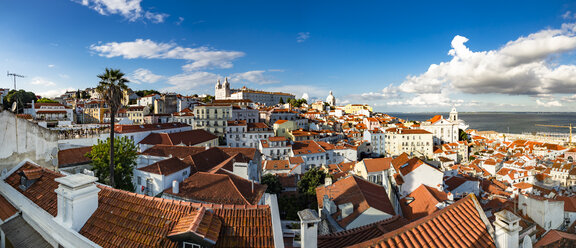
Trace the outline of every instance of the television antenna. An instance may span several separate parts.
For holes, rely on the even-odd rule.
[[[7,75],[8,77],[12,76],[13,77],[14,85],[14,90],[16,90],[16,77],[19,77],[24,78],[25,76],[14,73],[9,73],[11,72],[7,71]]]

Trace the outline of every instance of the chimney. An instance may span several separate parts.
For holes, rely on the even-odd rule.
[[[301,229],[300,228],[301,246],[303,248],[317,248],[318,228],[318,223],[322,220],[318,216],[316,210],[306,209],[301,211],[298,211],[298,215],[300,219]]]
[[[172,191],[174,194],[178,194],[179,192],[179,182],[177,180],[173,180],[172,185]]]
[[[251,188],[253,194],[254,192],[254,180],[251,180]]]
[[[454,195],[450,192],[448,192],[447,195],[448,200],[450,201],[454,201]]]
[[[511,212],[507,210],[502,210],[502,211],[495,213],[496,219],[494,223],[495,229],[495,236],[497,247],[508,248],[515,248],[519,246],[519,232],[521,228],[519,225],[520,218]]]
[[[65,227],[70,228],[78,232],[98,207],[98,192],[101,190],[95,185],[98,178],[82,174],[75,174],[73,175],[57,178],[54,180],[59,183],[59,187],[55,191],[57,194],[57,201],[58,213],[55,219],[58,223]]]
[[[327,186],[332,185],[332,178],[330,176],[326,176],[325,178],[325,182],[324,185]]]

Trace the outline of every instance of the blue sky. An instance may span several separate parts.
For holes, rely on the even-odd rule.
[[[212,93],[215,80],[229,77],[233,87],[247,86],[256,89],[291,92],[299,97],[306,93],[311,97],[325,98],[331,89],[340,103],[367,103],[384,112],[416,112],[447,111],[454,104],[462,111],[572,111],[576,105],[576,4],[568,1],[412,1],[408,3],[375,1],[352,4],[348,1],[246,1],[56,0],[48,1],[6,0],[0,2],[0,70],[24,74],[26,78],[18,79],[18,87],[47,96],[54,96],[68,89],[81,89],[97,85],[97,75],[107,67],[120,68],[131,80],[132,89],[155,89],[190,94]],[[0,78],[0,88],[12,88],[12,78]]]

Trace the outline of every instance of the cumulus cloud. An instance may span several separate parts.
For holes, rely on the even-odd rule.
[[[213,86],[216,82],[221,76],[220,75],[208,72],[189,72],[172,76],[167,79],[167,83],[171,86],[164,89],[164,91],[175,92],[187,91],[194,90],[198,91],[203,87],[209,86]]]
[[[164,77],[160,75],[157,75],[151,72],[150,70],[142,68],[139,68],[133,72],[129,78],[130,81],[139,84],[143,82],[146,83],[155,83],[163,79]]]
[[[240,73],[236,73],[231,75],[230,77],[230,81],[233,82],[241,82],[246,81],[251,83],[262,84],[269,84],[278,83],[278,81],[271,79],[267,76],[265,75],[266,71],[262,70],[253,70],[255,71],[251,71]]]
[[[558,101],[542,101],[539,99],[537,99],[536,102],[538,106],[549,107],[560,107],[563,105]]]
[[[92,9],[103,15],[118,14],[130,21],[135,21],[141,19],[146,19],[151,21],[155,23],[161,23],[170,15],[163,13],[155,13],[150,11],[144,10],[141,5],[141,0],[71,0],[78,3],[79,3]]]
[[[297,43],[301,43],[304,42],[310,38],[310,33],[308,32],[299,32],[296,39]]]
[[[49,64],[48,66],[49,68],[53,68],[56,66],[53,64]]]
[[[439,93],[443,88],[452,88],[463,93],[478,94],[492,93],[514,95],[525,95],[552,94],[570,92],[576,92],[576,65],[565,65],[555,66],[547,60],[551,55],[564,53],[576,49],[576,39],[575,30],[576,24],[565,24],[559,29],[546,29],[509,42],[499,49],[495,50],[473,52],[465,44],[469,39],[460,35],[455,36],[451,43],[452,48],[448,54],[453,58],[449,61],[430,65],[427,71],[417,76],[407,76],[405,81],[397,87],[403,92],[425,94]]]
[[[126,59],[134,59],[138,58],[153,59],[179,59],[189,61],[182,68],[187,71],[192,71],[209,68],[233,68],[232,60],[244,56],[244,52],[232,51],[227,51],[217,50],[206,47],[190,48],[178,46],[176,43],[158,43],[151,40],[136,39],[135,41],[127,42],[112,42],[101,44],[94,44],[90,46],[90,50],[94,51],[100,56],[109,58],[116,57],[122,57]]]
[[[280,85],[282,86],[270,87],[262,89],[266,91],[277,92],[285,92],[293,94],[298,98],[300,96],[304,96],[305,93],[308,96],[310,101],[317,99],[325,99],[328,95],[330,90],[326,88],[310,85]],[[336,97],[339,102],[338,96],[336,96]]]
[[[48,98],[52,98],[57,97],[63,94],[67,91],[74,91],[77,89],[71,88],[59,88],[61,89],[56,89],[41,91],[33,91],[38,95],[42,96],[40,97]]]
[[[31,79],[30,84],[34,85],[43,86],[53,86],[57,84],[54,82],[41,77],[35,77]]]

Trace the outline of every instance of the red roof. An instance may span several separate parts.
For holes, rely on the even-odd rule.
[[[193,130],[173,133],[151,133],[139,143],[142,144],[156,145],[160,144],[165,145],[178,145],[182,144],[188,146],[192,146],[196,145],[213,140],[216,140],[218,137],[209,132],[202,129]]]
[[[404,217],[411,221],[427,216],[433,213],[438,210],[437,204],[448,200],[447,194],[436,189],[425,185],[421,185],[406,197],[401,199],[400,203]],[[409,199],[413,197],[413,200]]]
[[[58,163],[60,168],[68,166],[70,166],[89,163],[92,160],[84,155],[91,152],[92,148],[93,147],[89,146],[87,147],[72,148],[58,151]]]
[[[310,140],[306,140],[308,141],[299,141],[295,142],[292,146],[293,153],[296,155],[309,154],[320,153],[324,153],[326,152],[316,141]]]
[[[194,203],[151,197],[112,188],[102,185],[97,185],[101,190],[98,194],[98,207],[79,232],[83,236],[103,247],[176,247],[179,243],[175,240],[171,239],[169,235],[179,233],[184,229],[193,230],[192,234],[196,235],[200,239],[217,239],[214,247],[274,247],[274,243],[270,208],[265,206],[208,204]],[[50,214],[56,216],[57,197],[54,191],[58,186],[54,179],[63,175],[42,168],[27,162],[21,169],[42,169],[44,175],[24,192],[18,186],[20,182],[20,176],[17,172],[12,174],[4,180],[14,188]],[[198,222],[198,227],[192,226]],[[202,215],[202,208],[206,209]],[[186,227],[186,222],[191,225]]]
[[[10,217],[14,216],[18,211],[16,208],[1,195],[0,196],[0,220],[4,221],[4,222]]]
[[[177,157],[173,157],[168,159],[162,160],[144,167],[137,169],[139,170],[160,175],[170,175],[172,174],[190,167],[190,165],[184,162],[178,158]]]
[[[336,205],[348,203],[352,203],[354,209],[353,213],[342,219],[336,222],[342,227],[345,227],[362,213],[370,208],[376,209],[388,214],[394,215],[395,212],[385,190],[382,186],[369,182],[361,178],[354,176],[350,176],[339,180],[328,186],[321,186],[316,189],[316,194],[319,207],[322,208],[324,195],[329,195],[333,200]]]
[[[374,172],[378,172],[390,169],[393,158],[375,158],[373,159],[364,159],[363,161],[366,167],[368,173]]]
[[[551,230],[542,237],[539,241],[534,244],[534,247],[572,247],[576,246],[576,234],[568,233],[556,230]]]
[[[184,123],[176,122],[172,123],[153,124],[133,125],[116,125],[114,129],[115,129],[115,132],[120,133],[129,133],[136,132],[151,131],[158,130],[171,129],[176,128],[189,127],[189,125]]]
[[[443,209],[393,231],[374,239],[357,244],[350,247],[483,247],[496,247],[495,242],[490,234],[492,228],[474,195],[470,195]]]
[[[407,220],[398,215],[388,219],[380,221],[367,225],[352,229],[320,236],[318,236],[318,247],[323,248],[337,248],[349,246],[378,237],[386,233],[399,228],[409,223]]]
[[[173,193],[172,188],[164,190],[164,194],[171,195],[189,201],[222,204],[257,205],[268,186],[254,183],[254,189],[252,192],[252,182],[243,178],[234,175],[229,173],[217,174],[198,172],[185,179],[180,185],[179,193]]]

